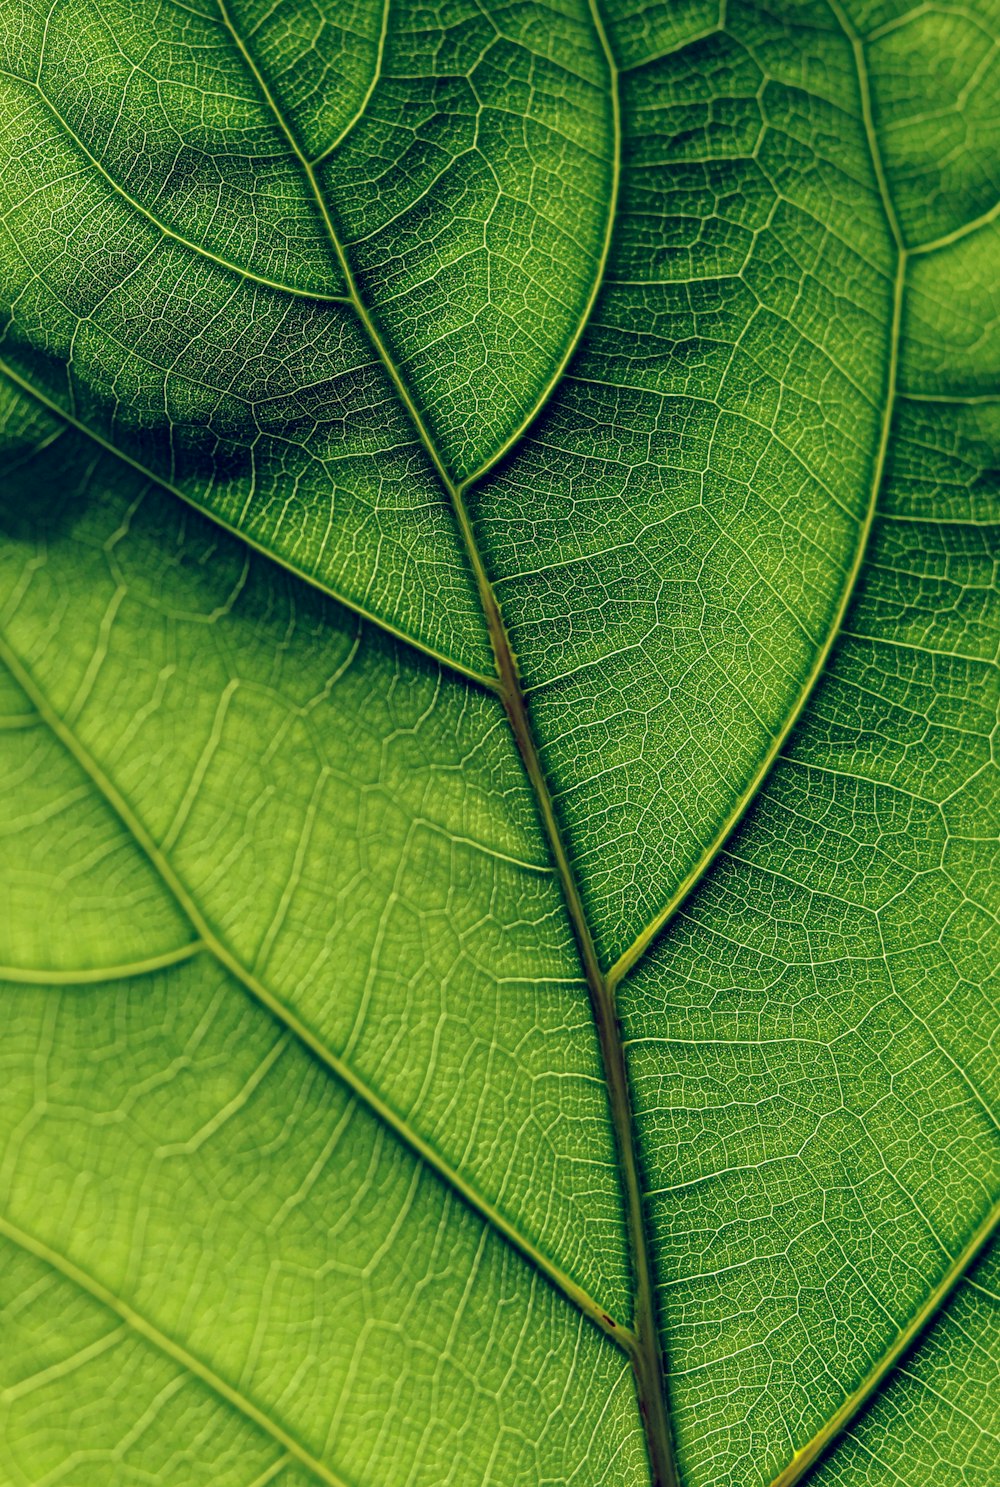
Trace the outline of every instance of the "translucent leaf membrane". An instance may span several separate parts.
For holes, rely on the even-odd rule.
[[[998,775],[993,748],[1000,691],[1000,592],[997,587],[996,420],[984,406],[903,401],[896,421],[888,474],[866,566],[827,674],[778,766],[705,882],[620,994],[642,1139],[681,1462],[691,1483],[770,1482],[872,1378],[950,1273],[995,1221],[1000,1159],[995,1113],[1000,1092],[995,1051],[998,950],[996,908]],[[923,1363],[908,1364],[818,1481],[961,1481],[986,1487],[989,1420],[956,1434],[964,1397],[981,1384],[983,1361],[958,1318],[984,1313],[981,1296],[962,1292],[927,1346],[930,1375],[943,1370],[944,1401],[936,1401]]]
[[[167,972],[90,988],[4,989],[3,1214],[0,1218],[0,1306],[4,1321],[1,1471],[6,1482],[219,1484],[246,1487],[287,1463],[285,1487],[370,1481],[395,1485],[563,1480],[608,1484],[641,1478],[643,1449],[626,1360],[451,1193],[206,955]]]
[[[301,1021],[326,1055],[339,1060],[418,1142],[426,1142],[485,1209],[495,1209],[614,1315],[628,1313],[627,1280],[613,1147],[588,1003],[559,897],[498,700],[469,688],[318,596],[70,432],[19,468],[4,488],[7,537],[0,563],[3,644],[45,713],[32,727],[0,732],[8,808],[5,871],[12,910],[0,949],[0,963],[34,972],[86,970],[155,958],[200,935],[209,939],[264,999]],[[32,511],[26,493],[37,484],[61,495]]]
[[[995,1475],[1000,1433],[1000,1360],[997,1356],[998,1322],[1000,1318],[1000,1267],[996,1250],[968,1277],[919,1347],[908,1355],[879,1398],[850,1430],[835,1453],[826,1460],[814,1479],[822,1487],[868,1487],[872,1483],[892,1482],[904,1487],[947,1487],[956,1482],[973,1487],[989,1483]]]
[[[381,73],[361,120],[318,173],[354,268],[360,294],[372,311],[449,470],[457,480],[469,476],[517,433],[540,402],[572,347],[603,268],[618,166],[610,68],[595,10],[587,0],[536,0],[492,6],[462,0],[440,8],[410,3],[391,5]]]
[[[636,67],[621,78],[624,141],[621,196],[615,238],[604,284],[581,347],[548,410],[494,480],[469,499],[521,667],[547,769],[602,954],[611,963],[654,922],[730,823],[815,673],[851,575],[870,509],[887,384],[895,261],[865,134],[850,47],[826,5],[734,8],[726,28]],[[620,24],[638,48],[627,16]]]
[[[648,1484],[656,1408],[638,1411],[626,1353],[655,1374],[655,1348],[626,1331],[640,1302],[622,1214],[645,1204],[630,1241],[653,1273],[681,1487],[792,1487],[811,1469],[821,1487],[994,1487],[996,1129],[996,825],[998,356],[995,5],[527,1],[516,5],[77,0],[0,5],[0,658],[0,966],[6,1035],[0,1058],[0,1479],[14,1487],[214,1483],[226,1487],[527,1487]],[[498,692],[482,599],[491,585],[518,662],[545,787],[529,786]],[[587,988],[608,1003],[589,937],[619,1001],[604,1042],[623,1037],[634,1109],[617,1147]],[[552,865],[564,846],[584,904],[572,928]],[[642,1194],[628,1190],[631,1133]]]

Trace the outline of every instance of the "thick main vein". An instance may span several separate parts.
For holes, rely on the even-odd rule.
[[[612,985],[602,973],[596,947],[554,807],[505,623],[464,500],[465,491],[500,459],[507,445],[462,483],[454,481],[404,377],[358,289],[352,266],[313,168],[273,96],[267,82],[229,16],[224,0],[218,0],[220,14],[303,170],[326,226],[332,251],[356,313],[380,359],[449,498],[476,580],[495,656],[500,694],[534,797],[559,880],[586,979],[599,1044],[616,1147],[634,1282],[634,1310],[631,1329],[616,1328],[614,1333],[630,1354],[647,1444],[653,1487],[676,1487],[677,1477],[673,1456],[653,1290],[651,1255],[645,1221],[631,1095]],[[614,125],[613,191],[598,268],[576,332],[528,421],[534,418],[560,379],[596,302],[612,239],[620,164],[620,110],[618,76],[597,1],[589,0],[594,29],[607,66]]]
[[[196,947],[163,959],[172,963],[204,948],[260,1004],[371,1111],[415,1155],[442,1179],[480,1218],[512,1245],[587,1317],[628,1352],[633,1345],[630,1328],[618,1324],[608,1312],[498,1209],[473,1187],[456,1169],[365,1081],[351,1065],[333,1051],[238,958],[213,929],[162,847],[155,841],[124,795],[64,720],[29,669],[4,636],[0,635],[0,663],[6,666],[36,710],[134,840],[190,924],[197,941]]]

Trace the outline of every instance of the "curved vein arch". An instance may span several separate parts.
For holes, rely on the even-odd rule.
[[[4,637],[0,635],[0,663],[7,668],[53,734],[73,758],[137,844],[191,926],[197,939],[194,948],[162,959],[171,964],[203,951],[211,955],[234,979],[372,1112],[396,1137],[526,1259],[590,1321],[631,1355],[636,1343],[631,1329],[616,1322],[606,1309],[554,1263],[454,1169],[341,1058],[330,1049],[226,947],[213,930],[165,854],[142,825],[125,798],[50,703],[32,675]]]
[[[383,0],[382,18],[372,78],[357,108],[335,139],[316,157],[310,163],[313,168],[325,162],[343,142],[361,120],[366,110],[381,77],[392,0]]]
[[[976,232],[982,228],[990,225],[1000,218],[1000,200],[994,206],[977,217],[941,237],[909,248],[909,252],[914,256],[926,256],[951,246]]]
[[[544,388],[519,425],[503,444],[462,482],[461,488],[465,490],[486,476],[522,438],[541,413],[561,382],[589,323],[604,281],[613,238],[621,176],[622,123],[619,80],[620,74],[613,54],[597,0],[589,0],[589,6],[598,40],[607,65],[612,109],[612,171],[605,230],[594,274],[590,293],[582,309],[576,329]]]
[[[413,398],[372,318],[360,297],[347,256],[313,167],[280,109],[264,77],[231,19],[224,0],[217,0],[220,16],[303,172],[320,212],[332,254],[346,281],[348,290],[348,303],[352,306],[402,401],[423,446],[447,492],[454,493],[455,487]]]
[[[193,1354],[161,1331],[97,1280],[68,1259],[0,1214],[0,1235],[49,1266],[120,1318],[125,1325],[206,1386],[216,1395],[284,1447],[285,1452],[327,1487],[349,1487],[345,1481],[333,1473],[247,1397],[223,1379]]]
[[[187,238],[170,227],[128,192],[107,170],[102,163],[87,147],[44,91],[40,83],[23,78],[0,68],[0,75],[33,90],[48,109],[73,144],[116,194],[134,210],[151,223],[163,236],[251,284],[297,297],[321,303],[349,304],[346,294],[307,290],[293,285],[268,279],[235,262],[214,253],[205,246]]]
[[[921,1337],[1000,1228],[1000,1200],[987,1211],[957,1255],[951,1256],[943,1273],[868,1372],[809,1441],[798,1450],[771,1483],[769,1487],[796,1487],[869,1403],[893,1369]],[[842,626],[876,512],[885,466],[895,404],[907,396],[897,385],[900,353],[902,313],[908,258],[919,251],[905,246],[889,188],[874,124],[864,44],[837,0],[826,1],[850,44],[855,62],[864,124],[881,202],[897,253],[890,363],[879,450],[861,547],[853,567],[852,580],[839,607],[836,624],[811,681],[810,692],[826,663]],[[683,903],[726,841],[721,834],[697,873],[681,889],[659,917],[613,967],[608,978],[620,979],[633,968],[654,938]],[[769,756],[768,769],[777,761],[778,751],[802,710],[804,698]],[[995,1116],[963,1074],[963,1082],[993,1124]],[[914,400],[949,401],[935,394],[914,394]],[[891,512],[885,519],[920,522],[921,516],[895,518]],[[971,401],[996,402],[995,394]],[[750,805],[749,795],[733,825]],[[993,663],[977,656],[969,658],[988,666]],[[763,782],[764,771],[755,783],[755,791]],[[986,216],[992,221],[1000,207]],[[973,521],[975,527],[991,524]]]
[[[799,1451],[771,1483],[769,1487],[796,1487],[871,1399],[887,1376],[916,1342],[984,1250],[1000,1225],[1000,1200],[989,1211],[958,1255],[954,1258],[909,1324],[899,1332],[883,1355],[822,1429]]]
[[[807,704],[824,671],[842,628],[863,563],[874,520],[886,457],[894,405],[905,273],[906,256],[901,252],[897,269],[890,340],[890,386],[886,397],[879,450],[867,509],[860,529],[854,560],[846,576],[839,603],[823,645],[817,652],[809,672],[780,732],[775,735],[756,772],[700,858],[662,909],[611,967],[608,973],[609,982],[615,987],[629,973],[664,929],[706,873],[758,794]]]
[[[105,437],[52,400],[0,357],[0,373],[71,428],[84,435],[100,447],[136,471],[149,481],[182,501],[210,521],[300,580],[398,641],[475,685],[496,691],[499,684],[494,677],[476,671],[402,630],[360,603],[299,568],[208,508],[198,503],[184,490],[122,450]]]
[[[903,309],[909,251],[904,245],[888,186],[873,120],[871,99],[861,43],[836,0],[827,1],[851,45],[856,64],[863,120],[880,198],[897,253],[887,354],[887,372],[879,441],[868,500],[854,555],[824,643],[817,652],[794,705],[749,782],[709,844],[669,900],[610,968],[607,981],[615,988],[644,955],[706,873],[759,792],[821,678],[843,626],[864,561],[875,516],[886,463],[897,396]]]
[[[148,975],[186,962],[207,948],[202,940],[196,939],[171,951],[139,961],[114,965],[67,970],[61,969],[41,969],[5,966],[0,966],[0,981],[16,984],[55,987],[69,987],[97,985]]]
[[[600,267],[581,325],[542,397],[511,439],[461,483],[454,482],[406,383],[359,294],[349,262],[312,167],[279,110],[265,80],[232,23],[223,0],[218,0],[220,13],[301,165],[322,215],[333,253],[348,284],[348,296],[407,410],[420,439],[452,501],[478,581],[498,663],[499,684],[549,838],[585,966],[605,1058],[606,1076],[620,1062],[621,1048],[613,1017],[613,991],[618,981],[635,963],[703,874],[757,792],[825,667],[862,563],[884,464],[893,409],[906,258],[891,210],[870,118],[870,103],[863,85],[863,104],[876,174],[899,249],[894,287],[887,390],[870,497],[852,563],[826,642],[816,657],[794,707],[751,782],[706,853],[670,903],[604,977],[598,967],[587,922],[551,804],[503,621],[462,499],[465,490],[489,471],[525,432],[562,377],[597,298],[613,230],[613,210],[609,215]],[[634,1187],[631,1224],[635,1258],[640,1271],[648,1268],[648,1249],[635,1170],[634,1137],[625,1072],[621,1064],[615,1123],[625,1169],[626,1187]],[[614,84],[616,132],[615,191],[619,174],[620,130],[617,96],[617,74],[597,8],[591,0],[591,8]],[[664,1416],[660,1424],[663,1481],[673,1475]],[[651,1288],[639,1283],[648,1312],[644,1327],[637,1314],[637,1333],[652,1332]],[[653,1364],[654,1390],[661,1412],[664,1395]],[[658,1353],[658,1344],[647,1336],[646,1351],[651,1347]],[[632,1148],[632,1164],[627,1161],[627,1150]],[[630,1165],[634,1182],[627,1182]]]

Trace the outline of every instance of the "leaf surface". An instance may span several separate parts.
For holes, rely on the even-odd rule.
[[[998,359],[995,6],[716,5],[213,3],[16,0],[0,20],[0,451],[1,977],[7,1009],[0,1212],[5,1349],[0,1471],[13,1484],[613,1484],[953,1483],[988,1487],[995,1454],[994,1260],[985,1254],[997,1216],[996,831]]]

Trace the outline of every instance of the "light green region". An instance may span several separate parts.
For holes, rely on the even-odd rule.
[[[4,1334],[0,1478],[10,1484],[207,1483],[249,1487],[283,1454],[297,1464],[300,1483],[506,1483],[545,1481],[552,1463],[579,1482],[611,1485],[642,1477],[642,1447],[625,1359],[408,1152],[207,957],[168,972],[82,992],[5,988],[5,1062],[0,1287]]]
[[[627,1313],[628,1299],[613,1150],[587,1000],[558,895],[499,703],[406,652],[118,466],[81,438],[71,433],[4,490],[16,537],[0,552],[0,649],[65,729],[0,732],[12,849],[7,866],[13,910],[0,964],[87,970],[156,957],[193,938],[211,936],[252,982],[298,1019],[461,1178],[614,1314]],[[39,483],[54,493],[37,520],[21,516]],[[113,905],[102,932],[97,910],[102,899]]]
[[[363,115],[382,74],[391,0],[311,0],[308,5],[292,0],[227,0],[226,11],[234,29],[257,59],[282,114],[309,160],[319,159],[337,147]],[[220,11],[216,0],[200,0],[207,14],[216,20]]]
[[[994,1487],[997,1455],[996,1260],[988,1245],[998,1216],[997,905],[1000,412],[1000,8],[897,0],[429,0],[12,0],[0,6],[0,1136],[0,1487],[651,1487]]]

